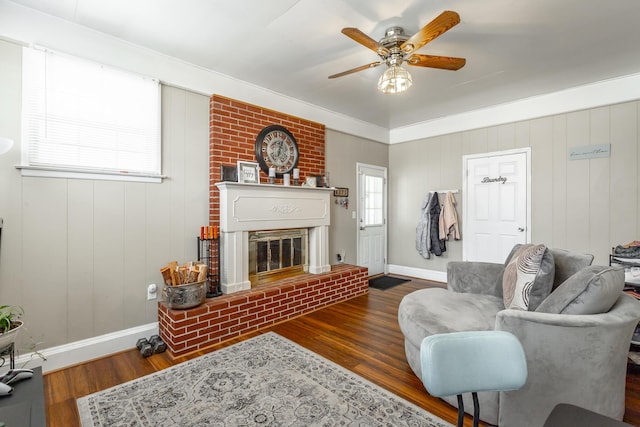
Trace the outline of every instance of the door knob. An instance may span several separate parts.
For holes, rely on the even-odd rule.
[[[525,228],[521,227],[520,228],[519,226],[518,231],[521,232],[525,231]]]
[[[361,226],[359,229],[362,231],[366,230],[365,229],[365,227]]]

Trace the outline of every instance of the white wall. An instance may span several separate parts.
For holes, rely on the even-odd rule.
[[[357,264],[357,244],[358,222],[352,217],[352,213],[357,211],[357,175],[356,166],[357,162],[384,167],[388,167],[388,145],[335,131],[330,129],[326,129],[325,144],[325,167],[330,173],[330,186],[349,188],[349,205],[348,209],[334,203],[331,206],[330,246],[330,264],[338,264],[336,253],[345,252],[345,263]],[[332,203],[337,199],[332,196]]]
[[[149,283],[162,284],[159,268],[172,259],[181,262],[196,259],[198,228],[208,221],[209,97],[163,85],[162,106],[163,173],[169,177],[161,184],[56,178],[22,177],[15,165],[20,164],[21,46],[0,41],[0,131],[0,135],[12,138],[17,142],[10,152],[0,157],[0,217],[5,218],[0,251],[0,304],[22,305],[26,313],[25,320],[30,333],[40,349],[44,349],[157,322],[157,300],[146,301],[146,288]],[[25,348],[30,340],[23,334],[21,347]],[[134,338],[127,347],[136,345]]]
[[[629,102],[467,131],[391,145],[389,151],[390,187],[389,257],[391,264],[427,271],[445,271],[448,260],[462,260],[462,242],[450,242],[444,256],[425,260],[420,257],[415,249],[415,228],[420,215],[420,205],[427,191],[441,189],[462,189],[462,155],[474,154],[531,146],[532,162],[532,241],[550,246],[595,254],[595,264],[607,264],[611,247],[640,238],[640,149],[640,101]],[[596,144],[611,144],[611,158],[568,161],[568,148]],[[456,195],[460,220],[464,208],[461,193]],[[461,231],[464,240],[465,230],[463,223]]]

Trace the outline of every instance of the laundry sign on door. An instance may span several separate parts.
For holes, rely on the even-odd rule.
[[[491,178],[493,177],[485,176],[481,181],[481,183],[486,183],[499,182],[503,184],[507,181],[507,178],[502,176]]]
[[[592,145],[577,147],[570,147],[568,150],[568,156],[569,160],[577,160],[595,158],[610,157],[611,144],[600,144],[598,145]]]

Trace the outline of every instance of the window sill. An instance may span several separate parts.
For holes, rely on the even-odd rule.
[[[100,180],[124,181],[154,183],[161,183],[167,177],[163,175],[149,175],[129,173],[105,172],[88,171],[68,169],[58,168],[17,165],[16,168],[20,170],[23,177],[41,177],[58,178],[77,179]]]

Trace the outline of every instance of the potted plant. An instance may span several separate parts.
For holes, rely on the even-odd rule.
[[[5,348],[15,342],[18,333],[23,326],[23,322],[19,319],[24,313],[22,308],[17,306],[2,305],[0,308],[0,350]]]

